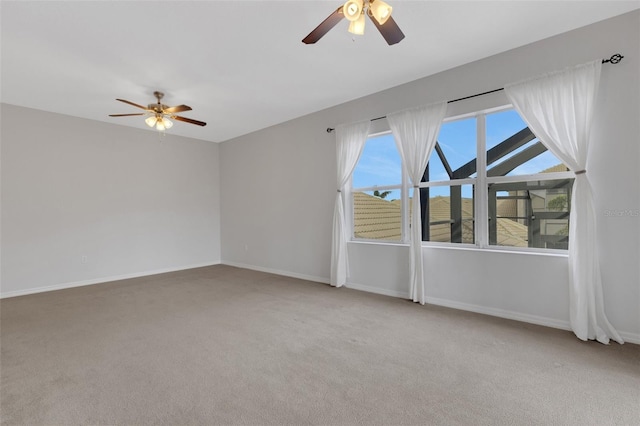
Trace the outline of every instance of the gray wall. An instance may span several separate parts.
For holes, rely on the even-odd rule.
[[[336,124],[381,116],[394,111],[435,101],[452,99],[501,87],[506,84],[620,52],[626,56],[622,63],[604,67],[595,121],[593,125],[591,160],[587,168],[595,193],[606,311],[611,321],[625,338],[640,343],[640,216],[611,217],[606,211],[640,210],[639,138],[640,12],[624,15],[469,64],[223,143],[221,147],[221,174],[222,262],[226,263],[328,282],[333,202],[335,194],[335,135],[325,133],[325,128]],[[429,302],[563,328],[568,328],[567,257],[558,256],[428,247],[423,249],[426,268],[427,293]],[[399,296],[408,294],[408,248],[402,245],[350,243],[350,286],[376,292]],[[449,116],[507,101],[499,94],[451,105]]]
[[[219,148],[217,144],[167,134],[161,141],[156,132],[94,121],[2,104],[1,155],[1,176],[2,188],[1,289],[3,297],[31,292],[216,263],[220,262]]]

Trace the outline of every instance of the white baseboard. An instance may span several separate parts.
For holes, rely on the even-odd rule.
[[[496,308],[488,307],[443,299],[426,297],[427,303],[451,308],[483,314],[518,321],[570,331],[571,330],[569,322],[550,318],[544,317]]]
[[[65,283],[28,289],[5,292],[0,292],[0,299],[20,296],[51,291],[83,286],[98,284],[115,281],[159,274],[178,271],[216,265],[220,264],[220,261],[195,264],[149,271],[140,272],[127,274],[116,276],[103,277],[94,279]]]
[[[351,289],[353,289],[373,293],[394,297],[398,298],[409,299],[409,292],[402,292],[386,289],[375,287],[354,283],[348,283],[344,286]]]
[[[328,284],[330,283],[330,279],[325,277],[321,277],[297,273],[275,269],[263,267],[247,264],[236,262],[226,261],[222,260],[221,264],[240,268],[252,270],[284,276],[310,281]]]
[[[462,310],[523,322],[564,330],[571,331],[571,327],[569,322],[550,318],[517,312],[459,302],[443,299],[427,297],[427,303]],[[640,344],[640,334],[618,331],[623,340],[629,343]]]
[[[570,323],[566,321],[517,312],[471,304],[439,298],[427,297],[425,303],[466,311],[478,313],[502,318],[524,322],[568,331],[571,331]],[[409,293],[385,289],[354,283],[348,283],[346,287],[357,290],[405,299],[409,299]],[[625,342],[636,344],[640,344],[640,333],[618,332]]]
[[[566,330],[571,330],[568,322],[532,315],[511,311],[471,304],[439,298],[427,297],[425,303],[461,310],[484,314],[514,320]],[[358,284],[352,283],[345,285],[349,288],[400,298],[409,299],[409,292],[401,292]]]

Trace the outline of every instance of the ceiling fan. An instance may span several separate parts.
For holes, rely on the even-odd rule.
[[[394,20],[391,16],[392,8],[388,4],[381,0],[347,0],[346,3],[338,8],[307,36],[301,41],[306,44],[311,44],[315,43],[344,18],[350,20],[349,32],[360,35],[364,34],[365,18],[365,14],[369,17],[373,23],[390,46],[401,41],[405,36]]]
[[[154,95],[157,99],[157,103],[148,104],[147,107],[122,99],[115,99],[146,111],[142,113],[116,114],[110,114],[109,117],[138,116],[147,116],[145,123],[150,127],[155,127],[160,131],[171,128],[174,124],[168,119],[172,119],[201,126],[206,126],[205,122],[175,115],[175,113],[192,110],[192,108],[186,105],[181,105],[170,107],[161,103],[161,100],[164,96],[163,92],[155,91]]]

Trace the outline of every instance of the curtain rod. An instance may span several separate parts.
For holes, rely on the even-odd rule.
[[[503,88],[496,89],[456,99],[447,101],[447,103],[453,103],[464,100],[485,95],[504,90]],[[615,64],[619,63],[624,56],[618,53],[613,55],[608,59],[603,59],[602,64],[608,63]],[[375,121],[387,118],[385,116],[374,118],[369,121]],[[327,128],[326,130],[329,134],[336,129],[333,128]]]

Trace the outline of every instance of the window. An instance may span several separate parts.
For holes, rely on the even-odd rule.
[[[574,176],[561,161],[545,148],[513,108],[492,112],[483,112],[443,123],[436,145],[425,170],[420,185],[423,241],[435,244],[443,244],[542,249],[567,249],[571,192]],[[397,241],[406,241],[410,221],[414,188],[409,185],[392,135],[388,133],[369,137],[352,179],[353,239]]]
[[[361,156],[352,176],[352,183],[353,229],[355,238],[370,240],[404,241],[402,205],[403,171],[400,157],[392,134],[386,134],[370,137],[366,143]]]
[[[433,152],[423,175],[421,187],[422,231],[424,241],[475,244],[474,211],[474,195],[477,182],[477,163],[476,159],[477,145],[477,119],[475,117],[443,123]]]
[[[515,110],[508,110],[486,115],[486,177],[488,208],[487,218],[489,246],[529,247],[567,250],[568,246],[569,213],[573,176],[566,166],[550,152],[544,146],[529,129]]]

